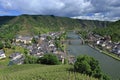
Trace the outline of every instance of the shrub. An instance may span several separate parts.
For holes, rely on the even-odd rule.
[[[37,41],[34,37],[32,40],[32,43],[36,44],[37,42]]]
[[[11,43],[10,42],[6,42],[5,44],[5,48],[11,48]]]
[[[59,64],[59,61],[56,55],[52,54],[46,54],[38,60],[41,60],[39,62],[42,64],[55,65]]]
[[[2,42],[0,42],[0,48],[1,50],[4,46]]]
[[[24,63],[27,64],[36,64],[38,59],[39,58],[33,57],[35,56],[25,55],[25,58]]]

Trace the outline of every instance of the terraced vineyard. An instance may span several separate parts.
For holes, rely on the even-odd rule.
[[[29,64],[25,65],[19,65],[11,66],[0,69],[0,80],[98,80],[91,77],[78,73],[74,73],[73,71],[69,71],[70,67],[71,68],[73,67],[69,65],[58,65],[50,66],[46,65],[32,64]]]
[[[1,17],[0,15],[0,39],[5,40],[12,40],[17,35],[38,35],[40,33],[44,33],[58,31],[63,30],[61,31],[66,30],[82,29],[84,28],[88,30],[88,29],[92,29],[96,27],[104,27],[108,25],[110,23],[105,21],[88,20],[81,20],[73,19],[66,17],[59,17],[51,15],[47,16],[48,15],[21,15],[19,16],[5,16]]]

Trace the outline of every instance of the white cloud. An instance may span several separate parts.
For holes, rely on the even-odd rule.
[[[51,15],[51,14],[59,16],[75,17],[79,17],[78,16],[82,18],[92,19],[105,20],[111,20],[111,19],[113,20],[120,19],[120,1],[118,0],[111,0],[113,1],[109,0],[0,0],[0,7],[4,8],[6,10],[15,10],[20,12],[24,14],[38,14]],[[91,14],[93,15],[88,15]]]
[[[70,18],[77,19],[81,19],[94,20],[107,21],[116,21],[120,19],[120,17],[107,17],[104,15],[100,13],[96,13],[90,16],[80,16],[72,17]]]

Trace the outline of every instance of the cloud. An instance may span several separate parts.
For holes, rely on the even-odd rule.
[[[0,4],[4,7],[3,8],[11,10],[18,10],[24,13],[28,13],[32,14],[30,13],[39,14],[51,14],[64,16],[65,14],[65,16],[68,15],[68,16],[81,14],[82,13],[86,11],[87,11],[88,8],[86,7],[89,7],[90,3],[87,1],[81,0],[77,1],[79,0],[30,0],[32,1],[28,0],[23,0],[25,1],[21,0],[15,0],[17,1],[13,0],[0,0]]]
[[[107,21],[116,21],[120,19],[119,17],[107,17],[100,13],[95,13],[94,15],[88,16],[80,16],[72,17],[70,18],[77,19],[81,19],[94,20]]]
[[[28,14],[40,14],[49,15],[64,16],[71,17],[84,18],[89,19],[106,20],[116,20],[120,19],[120,1],[118,0],[0,0],[0,7],[4,8],[4,10],[15,10],[21,12],[19,13]]]
[[[49,0],[30,0],[32,1],[28,0],[15,0],[17,1],[13,0],[0,0],[0,6],[1,4],[3,8],[9,10],[17,10],[23,13],[36,14],[45,14],[52,13],[50,14],[54,13],[55,10],[57,10],[61,9],[64,5],[64,3],[63,3],[58,0],[53,1]]]

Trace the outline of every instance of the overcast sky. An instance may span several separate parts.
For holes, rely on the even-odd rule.
[[[38,15],[36,14],[47,15],[63,16],[70,17],[83,19],[102,20],[114,20],[112,21],[120,19],[120,0],[0,0],[0,16],[9,15],[14,15],[29,14],[33,14]]]

